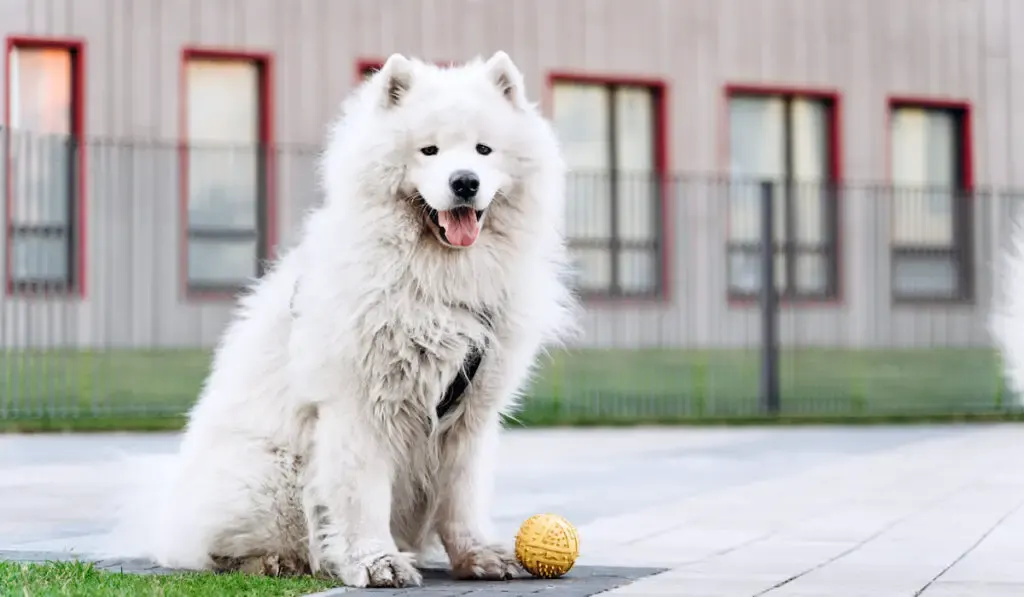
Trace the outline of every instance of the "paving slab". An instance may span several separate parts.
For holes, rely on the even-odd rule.
[[[511,542],[520,521],[537,512],[557,512],[578,525],[582,555],[569,577],[555,581],[526,580],[506,583],[455,583],[442,574],[430,577],[427,587],[403,591],[443,595],[525,594],[722,597],[1024,597],[1024,458],[1015,457],[1024,443],[1024,424],[931,426],[674,429],[660,428],[514,431],[503,442],[493,512],[500,536]],[[103,540],[112,522],[107,502],[119,492],[123,479],[117,453],[165,459],[177,446],[177,435],[0,436],[0,550],[0,558],[87,557]],[[143,561],[109,560],[98,564],[107,569],[160,573]]]
[[[509,581],[453,581],[447,570],[424,570],[424,583],[423,587],[396,589],[362,589],[340,588],[313,594],[309,597],[328,597],[336,595],[354,596],[359,595],[390,596],[413,595],[491,597],[523,597],[539,595],[554,595],[560,597],[591,597],[628,584],[638,579],[664,571],[656,568],[624,567],[574,567],[567,575],[557,579],[522,578]]]

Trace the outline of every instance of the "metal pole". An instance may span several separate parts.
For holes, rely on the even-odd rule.
[[[761,279],[760,299],[762,319],[760,397],[762,410],[765,414],[774,415],[780,411],[778,347],[778,298],[775,283],[774,218],[774,184],[768,180],[760,184],[761,200],[761,229],[760,233]]]

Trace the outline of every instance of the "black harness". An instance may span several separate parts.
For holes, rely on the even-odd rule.
[[[462,367],[446,389],[436,408],[438,421],[442,420],[446,415],[458,406],[465,392],[478,370],[484,357],[484,351],[474,345],[468,353]]]

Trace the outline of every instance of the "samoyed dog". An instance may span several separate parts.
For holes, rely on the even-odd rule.
[[[1017,395],[1017,404],[1024,407],[1024,223],[1011,217],[1009,244],[998,263],[996,274],[997,285],[993,309],[989,318],[989,330],[1002,356],[1004,374],[1010,387]]]
[[[325,573],[353,587],[401,587],[421,584],[416,555],[443,547],[456,579],[507,579],[520,572],[513,553],[490,534],[489,507],[502,416],[512,411],[542,347],[574,332],[577,304],[566,283],[567,254],[563,235],[565,166],[553,130],[526,96],[521,72],[504,52],[498,54],[446,69],[395,54],[343,104],[341,116],[330,132],[319,170],[326,200],[307,217],[299,240],[244,297],[222,340],[170,471],[142,497],[144,515],[126,518],[119,532],[138,541],[135,553],[170,567],[278,574]]]

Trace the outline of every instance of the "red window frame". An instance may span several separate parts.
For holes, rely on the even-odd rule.
[[[773,97],[814,99],[826,102],[830,107],[829,115],[827,149],[828,153],[829,180],[825,182],[832,196],[831,211],[827,225],[830,229],[832,249],[828,266],[832,279],[827,282],[825,294],[819,295],[804,295],[786,292],[780,293],[780,301],[785,304],[811,304],[838,305],[843,303],[843,214],[842,195],[843,173],[842,150],[842,95],[838,90],[831,89],[741,84],[727,84],[724,88],[722,149],[725,175],[729,176],[730,135],[729,102],[735,97]],[[737,293],[729,285],[727,275],[726,288],[728,300],[732,305],[757,304],[757,294]],[[726,239],[727,260],[732,244],[729,234],[729,225],[727,220],[723,233]],[[791,265],[786,272],[793,270]]]
[[[669,87],[665,80],[657,78],[556,71],[547,74],[545,103],[549,115],[553,113],[554,88],[559,83],[616,87],[642,87],[650,90],[654,104],[653,157],[653,173],[659,184],[656,211],[660,219],[655,231],[654,244],[655,257],[657,261],[655,285],[648,294],[625,294],[612,291],[607,293],[583,293],[583,298],[590,303],[624,303],[629,304],[648,301],[667,302],[671,300],[674,231],[673,212],[670,199],[673,185],[669,179]]]
[[[957,191],[961,198],[957,203],[953,215],[953,243],[947,250],[956,263],[957,271],[957,286],[954,297],[937,297],[900,295],[895,288],[895,262],[900,255],[911,255],[922,251],[917,249],[899,247],[893,238],[894,230],[890,225],[890,253],[892,278],[890,285],[892,303],[898,305],[914,305],[943,303],[970,304],[975,300],[975,277],[973,219],[974,168],[973,141],[973,105],[965,100],[896,95],[887,97],[886,128],[886,173],[890,188],[894,187],[892,167],[893,142],[891,122],[893,113],[900,108],[910,108],[951,113],[956,117],[957,131]],[[936,249],[923,249],[923,251],[933,251]]]
[[[187,66],[191,60],[214,60],[255,63],[259,71],[258,140],[264,151],[263,169],[260,173],[263,195],[257,218],[258,250],[258,262],[257,275],[263,275],[266,263],[274,258],[277,246],[278,202],[274,100],[275,96],[274,61],[272,53],[229,49],[193,47],[187,47],[181,52],[179,95],[179,215],[181,223],[179,241],[179,280],[187,298],[205,300],[232,300],[241,288],[230,286],[217,287],[192,285],[188,273],[189,227],[189,173],[188,102],[187,98],[188,82]]]
[[[71,69],[71,137],[76,149],[74,167],[77,171],[73,179],[73,196],[69,201],[69,258],[67,279],[58,283],[50,281],[32,281],[21,283],[13,279],[12,250],[15,224],[14,219],[14,190],[11,169],[10,134],[3,134],[5,181],[4,237],[5,241],[4,285],[6,296],[26,295],[63,296],[76,295],[83,299],[87,294],[87,193],[88,189],[87,150],[85,138],[86,43],[79,39],[24,36],[8,36],[5,45],[4,109],[3,122],[9,132],[11,123],[10,102],[12,84],[10,62],[13,51],[17,48],[32,49],[59,49],[70,53]]]

